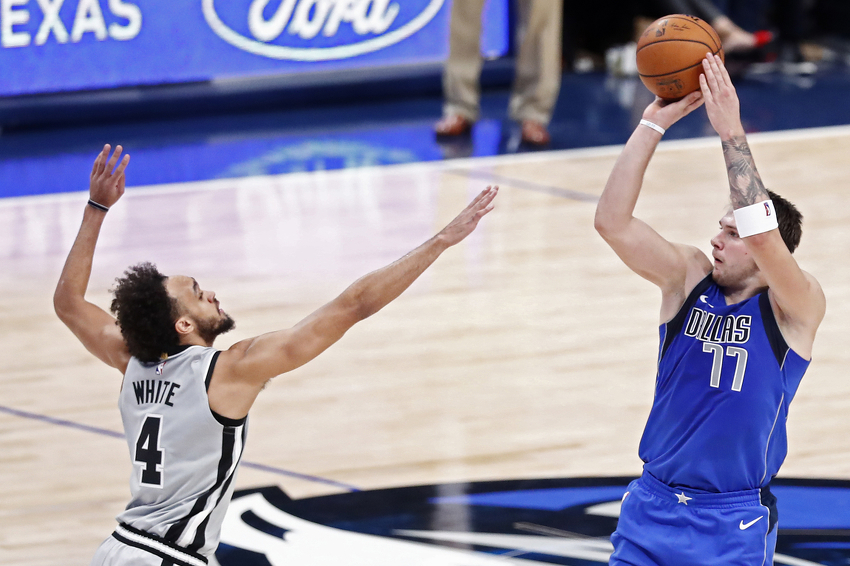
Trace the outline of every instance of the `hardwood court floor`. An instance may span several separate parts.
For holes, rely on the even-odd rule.
[[[656,354],[659,293],[626,269],[592,229],[593,208],[620,148],[603,148],[378,168],[216,181],[185,185],[132,188],[107,218],[95,259],[88,298],[106,308],[112,281],[129,264],[150,259],[166,273],[194,275],[237,320],[237,329],[216,344],[223,348],[242,338],[294,324],[361,275],[399,257],[438,231],[485,185],[495,181],[503,187],[495,210],[469,239],[444,254],[414,286],[383,311],[359,325],[317,360],[272,382],[256,402],[238,488],[278,484],[294,498],[346,490],[474,480],[639,474],[637,445],[651,402]],[[52,314],[51,292],[80,222],[85,196],[78,193],[0,201],[0,563],[33,566],[87,564],[127,500],[130,468],[116,404],[120,376],[91,357]],[[750,136],[756,162],[767,185],[797,203],[805,215],[805,236],[796,257],[823,285],[829,303],[811,367],[792,406],[789,427],[790,450],[782,476],[850,479],[850,435],[848,431],[850,303],[850,211],[848,207],[850,131],[847,127]],[[717,138],[662,144],[651,165],[637,213],[669,239],[699,246],[707,252],[727,199],[725,169]]]

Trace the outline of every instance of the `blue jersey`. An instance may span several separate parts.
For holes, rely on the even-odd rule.
[[[727,492],[759,488],[767,484],[778,471],[787,453],[786,422],[788,407],[809,364],[788,346],[781,334],[772,311],[767,291],[737,304],[726,305],[724,293],[709,274],[693,291],[673,319],[660,327],[659,359],[654,401],[640,445],[639,453],[646,471],[666,484],[713,492]]]

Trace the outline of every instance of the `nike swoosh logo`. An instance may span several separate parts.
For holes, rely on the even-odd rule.
[[[698,298],[705,304],[706,304],[712,308],[715,308],[707,301],[707,297],[706,295],[702,295]]]
[[[745,530],[747,529],[763,518],[763,516],[759,516],[759,517],[747,523],[744,523],[742,519],[739,525],[739,530]]]

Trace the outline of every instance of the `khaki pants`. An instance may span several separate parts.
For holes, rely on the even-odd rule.
[[[517,0],[519,17],[517,44],[516,69],[509,106],[509,117],[515,121],[532,120],[548,125],[559,93],[561,77],[561,44],[563,0]],[[482,59],[480,52],[483,0],[454,0],[451,7],[450,26],[450,50],[443,74],[444,103],[443,115],[456,114],[475,122],[480,116],[480,78]]]

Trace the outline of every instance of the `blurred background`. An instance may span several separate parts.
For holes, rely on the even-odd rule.
[[[559,94],[548,127],[551,139],[542,145],[525,143],[518,127],[506,113],[517,53],[519,8],[512,0],[487,0],[483,7],[481,39],[481,114],[472,131],[446,138],[433,134],[443,104],[442,71],[449,52],[450,0],[190,0],[2,0],[0,20],[0,197],[84,190],[91,157],[105,142],[122,143],[135,159],[128,185],[145,186],[201,180],[616,144],[623,144],[651,96],[635,76],[635,39],[652,19],[689,8],[699,16],[709,3],[718,29],[730,21],[734,27],[724,39],[730,71],[735,75],[748,131],[763,131],[850,124],[850,3],[845,0],[701,0],[692,4],[678,0],[569,0],[560,7],[562,69]],[[666,138],[709,135],[704,118],[695,116],[671,131]],[[554,4],[561,0],[531,0]]]

